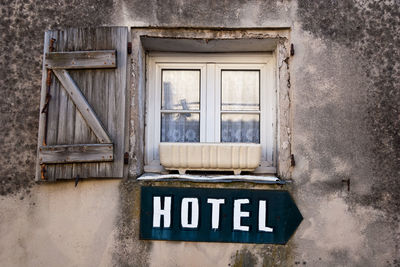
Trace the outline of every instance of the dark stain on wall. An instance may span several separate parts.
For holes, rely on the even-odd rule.
[[[29,194],[29,188],[33,185],[36,154],[42,64],[43,42],[45,29],[50,29],[72,27],[86,27],[103,25],[110,22],[113,6],[113,0],[53,1],[17,1],[5,0],[0,2],[0,113],[0,195],[7,195],[24,190]]]
[[[245,248],[239,251],[236,251],[236,253],[233,257],[232,255],[232,262],[230,265],[230,266],[235,267],[249,267],[256,266],[258,260],[255,255],[254,255],[247,249]]]
[[[235,254],[231,256],[231,262],[228,266],[237,267],[244,267],[261,266],[265,267],[286,266],[292,266],[296,264],[306,264],[306,261],[295,261],[292,256],[292,242],[289,241],[286,245],[250,245],[238,250]]]
[[[368,141],[367,146],[359,148],[360,159],[353,158],[353,162],[367,158],[371,172],[362,177],[350,177],[372,186],[370,192],[357,194],[351,192],[347,198],[348,202],[372,207],[385,212],[386,218],[393,226],[394,238],[397,245],[396,250],[399,251],[400,241],[400,234],[396,228],[400,221],[398,214],[400,207],[400,91],[400,2],[396,0],[392,1],[377,1],[327,0],[312,1],[298,0],[298,15],[304,30],[310,32],[314,36],[330,43],[351,49],[357,59],[354,63],[362,69],[366,84],[363,94],[358,95],[359,102],[363,102],[361,115],[353,119],[353,127],[363,127],[366,132],[359,132],[360,135],[353,138],[363,138]]]

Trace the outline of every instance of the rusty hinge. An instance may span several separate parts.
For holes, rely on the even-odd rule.
[[[292,43],[290,47],[290,55],[293,56],[294,56],[295,52],[294,48],[294,44]]]
[[[127,53],[130,54],[132,53],[132,43],[130,42],[128,42],[127,47]]]
[[[45,164],[41,164],[40,166],[41,170],[41,178],[42,180],[46,180],[46,175],[47,169],[46,171],[46,166]]]
[[[51,97],[50,93],[51,79],[51,73],[52,75],[51,69],[48,69],[47,72],[47,76],[46,80],[47,90],[45,104],[41,112],[42,113],[47,113],[48,111],[48,107]],[[54,51],[54,47],[53,46],[56,39],[52,38],[50,40],[49,48],[49,52],[53,52]]]
[[[126,152],[124,154],[124,164],[128,164],[129,162],[129,154],[130,153]]]
[[[46,81],[47,89],[45,103],[43,108],[40,113],[44,113],[46,118],[45,119],[44,132],[43,145],[46,146],[47,139],[47,135],[48,117],[49,105],[51,98],[50,90],[51,88],[51,76],[52,72],[51,69],[48,69],[47,72],[47,77]],[[53,52],[54,50],[54,46],[53,46],[56,40],[57,39],[51,38],[50,41],[49,48],[49,52]]]

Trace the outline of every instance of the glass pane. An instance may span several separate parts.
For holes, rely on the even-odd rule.
[[[161,142],[200,142],[200,114],[196,113],[162,113],[161,124]]]
[[[200,106],[200,70],[162,70],[162,109],[173,110],[199,110]]]
[[[222,104],[221,106],[222,110],[259,110],[259,75],[260,75],[258,70],[222,70],[221,74],[222,96]]]
[[[221,142],[235,142],[256,143],[260,143],[259,124],[259,114],[221,114]]]

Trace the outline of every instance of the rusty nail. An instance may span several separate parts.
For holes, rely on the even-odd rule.
[[[128,164],[129,162],[129,154],[130,153],[126,152],[124,154],[124,164]]]

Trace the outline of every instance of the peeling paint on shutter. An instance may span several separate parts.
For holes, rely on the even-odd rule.
[[[100,27],[98,28],[80,28],[46,32],[43,63],[43,71],[40,110],[45,106],[47,88],[46,84],[47,70],[52,69],[52,79],[50,89],[51,97],[48,108],[48,114],[40,113],[38,145],[38,157],[36,169],[36,180],[41,180],[43,176],[49,181],[60,179],[72,179],[79,175],[80,178],[116,178],[123,177],[124,148],[126,129],[126,113],[127,57],[128,27]],[[49,43],[53,37],[55,40],[53,52],[49,51]]]

